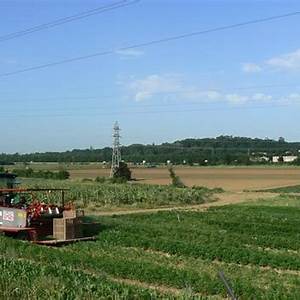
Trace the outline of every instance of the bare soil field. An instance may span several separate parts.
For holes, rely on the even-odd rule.
[[[195,185],[202,186],[206,186],[210,188],[221,187],[228,191],[234,191],[234,192],[246,190],[268,189],[270,188],[288,186],[300,184],[300,168],[289,168],[247,167],[238,167],[234,168],[230,167],[179,167],[175,169],[176,173],[186,185],[191,186]],[[167,168],[132,168],[133,175],[140,183],[159,184],[170,184],[169,174]],[[86,178],[94,178],[98,176],[109,176],[109,169],[104,169],[99,166],[95,166],[91,165],[89,168],[85,167],[77,169],[70,169],[71,177],[75,179]]]

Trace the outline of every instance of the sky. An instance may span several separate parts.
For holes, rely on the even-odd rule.
[[[174,36],[300,11],[300,1],[210,0],[157,0],[123,1],[128,5],[12,39],[3,38],[9,34],[97,8],[121,2],[123,0],[0,0],[0,103],[1,107],[0,130],[0,152],[11,153],[20,153],[69,150],[89,147],[100,148],[112,145],[112,126],[117,120],[121,128],[122,144],[156,144],[189,138],[215,137],[221,135],[228,135],[278,139],[281,135],[289,141],[300,141],[299,119],[300,99],[300,14],[266,22],[198,35],[176,40],[124,50],[128,46],[141,44]],[[80,60],[19,73],[14,72],[41,65],[107,51],[109,53]]]

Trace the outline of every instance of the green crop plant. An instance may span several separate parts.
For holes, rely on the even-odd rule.
[[[300,223],[298,219],[300,208],[283,206],[265,206],[262,201],[253,205],[234,205],[209,209],[203,212],[170,211],[151,214],[142,214],[107,217],[88,217],[101,223],[101,229],[96,241],[75,244],[60,248],[47,248],[0,236],[0,284],[1,291],[7,298],[36,299],[54,298],[61,299],[104,299],[111,297],[126,299],[155,299],[159,298],[170,299],[217,299],[226,298],[226,291],[217,274],[221,269],[229,279],[238,299],[300,299],[299,285],[300,257],[300,247],[298,230]],[[18,282],[24,282],[23,289],[18,289]]]

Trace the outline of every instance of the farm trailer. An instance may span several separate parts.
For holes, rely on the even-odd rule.
[[[84,237],[82,231],[84,224],[81,220],[85,212],[76,210],[73,204],[65,204],[64,198],[66,189],[33,189],[17,188],[17,183],[16,175],[7,173],[0,173],[0,230],[4,235],[30,241],[37,244],[54,245],[58,245],[87,240],[92,240],[96,238],[92,237]],[[58,199],[57,194],[61,194],[60,200],[61,204],[52,204],[42,202],[38,199],[41,195],[48,196],[55,193],[56,203]]]

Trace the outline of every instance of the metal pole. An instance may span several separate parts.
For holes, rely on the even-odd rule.
[[[234,293],[229,284],[228,281],[225,276],[223,272],[221,271],[219,271],[218,274],[226,289],[228,294],[232,300],[238,300],[234,294]]]

